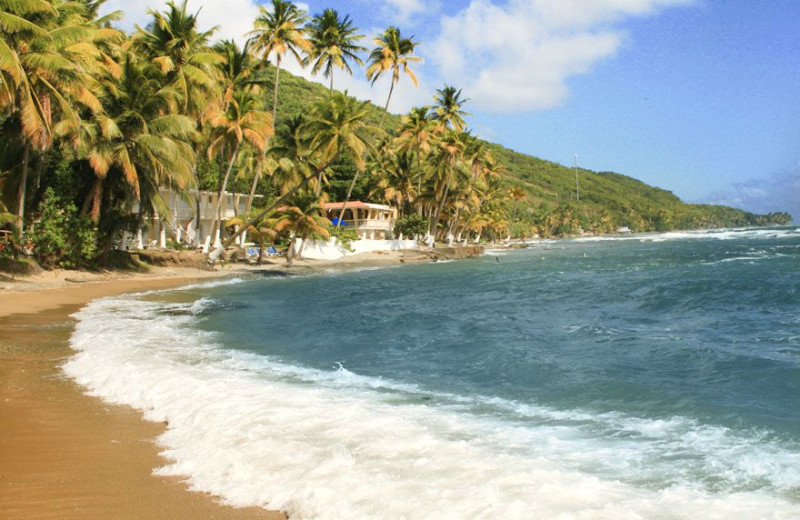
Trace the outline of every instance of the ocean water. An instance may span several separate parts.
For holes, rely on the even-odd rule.
[[[147,418],[169,423],[159,441],[169,462],[156,473],[184,476],[192,488],[216,494],[226,503],[284,509],[294,519],[800,519],[800,228],[697,232],[540,242],[523,251],[491,251],[475,260],[313,275],[211,283],[181,289],[97,300],[78,312],[72,344],[77,353],[64,365],[66,373],[109,402],[130,404],[144,411]]]

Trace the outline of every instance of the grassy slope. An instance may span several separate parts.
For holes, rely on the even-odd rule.
[[[685,204],[671,192],[648,185],[629,176],[611,172],[594,172],[580,168],[580,211],[583,221],[587,222],[602,214],[608,215],[615,226],[627,226],[635,230],[657,230],[731,226],[758,225],[774,223],[765,218],[736,209],[719,206]],[[493,143],[487,143],[506,170],[504,181],[510,186],[522,186],[528,194],[527,205],[536,211],[574,201],[575,178],[573,169],[562,165],[523,154]],[[328,91],[326,87],[282,71],[279,98],[279,122],[283,118],[306,112],[310,103],[326,95]],[[382,126],[389,131],[399,125],[401,117],[388,113]],[[382,108],[369,103],[370,121],[377,126],[383,112]]]

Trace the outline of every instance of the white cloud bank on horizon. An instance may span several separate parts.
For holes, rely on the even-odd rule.
[[[771,175],[765,178],[756,178],[732,184],[728,189],[715,192],[706,197],[703,202],[728,206],[760,214],[772,212],[787,212],[791,214],[795,222],[800,222],[800,165],[793,171]]]
[[[695,0],[544,0],[509,0],[504,6],[492,0],[471,0],[468,7],[454,15],[442,17],[440,37],[429,46],[430,61],[435,63],[443,80],[462,89],[476,107],[486,112],[512,112],[540,110],[558,107],[568,96],[567,80],[573,76],[588,73],[595,64],[618,53],[626,33],[613,25],[631,17],[650,15],[669,7],[689,4]]]

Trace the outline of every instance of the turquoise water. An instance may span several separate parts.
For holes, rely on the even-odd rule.
[[[131,377],[117,388],[100,369],[107,353],[84,351],[86,366],[74,365],[73,374],[107,399],[131,403],[175,424],[163,442],[175,464],[164,472],[191,474],[197,487],[220,494],[235,503],[278,506],[301,518],[343,518],[342,510],[355,518],[549,518],[554,516],[601,518],[800,518],[800,230],[786,228],[687,233],[537,243],[525,250],[492,252],[473,260],[300,277],[281,277],[185,290],[180,303],[172,299],[112,300],[83,312],[76,338],[107,333],[130,338],[113,362],[117,378],[129,361]],[[133,315],[164,325],[150,341],[124,324]],[[159,386],[151,376],[166,369],[179,384]],[[192,331],[164,352],[164,338],[177,330]],[[99,331],[95,318],[111,312],[119,318]],[[253,492],[256,474],[275,472]],[[261,468],[258,453],[272,460]]]

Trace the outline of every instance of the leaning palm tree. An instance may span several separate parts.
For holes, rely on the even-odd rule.
[[[257,265],[263,265],[264,246],[268,243],[273,246],[280,233],[275,229],[279,219],[273,216],[267,216],[259,221],[250,225],[246,228],[250,237],[256,240],[259,246],[259,251],[257,261]],[[226,227],[238,229],[245,224],[244,218],[236,217],[225,222]]]
[[[312,63],[311,73],[317,74],[321,69],[323,76],[330,79],[330,90],[333,91],[335,67],[352,75],[353,73],[348,61],[353,61],[360,65],[364,65],[357,53],[367,49],[354,43],[365,36],[357,33],[358,29],[354,26],[348,14],[341,18],[335,9],[328,8],[321,14],[314,16],[308,28],[311,47],[305,63]]]
[[[261,6],[259,14],[254,23],[254,30],[247,34],[251,39],[253,51],[261,55],[262,62],[266,62],[270,56],[274,54],[276,71],[274,81],[273,104],[272,120],[277,120],[277,114],[279,79],[282,60],[287,53],[293,55],[300,64],[304,63],[300,52],[308,52],[311,48],[311,43],[307,40],[303,26],[307,18],[304,12],[291,2],[283,0],[272,0],[272,9],[268,10]]]
[[[376,130],[366,122],[366,102],[359,102],[342,93],[334,91],[328,98],[318,101],[314,106],[302,130],[304,134],[312,136],[309,146],[309,153],[301,160],[308,165],[307,172],[300,182],[295,185],[263,209],[248,222],[248,226],[283,204],[297,192],[304,188],[322,172],[326,170],[342,153],[348,153],[362,169],[364,165],[364,155],[369,148],[370,132]],[[228,247],[243,230],[242,228],[227,239],[223,246]],[[213,263],[220,254],[216,252],[209,256],[209,262]]]
[[[434,99],[436,103],[433,107],[433,119],[438,121],[440,130],[447,128],[451,128],[458,132],[464,131],[466,124],[463,117],[470,115],[461,109],[462,105],[470,100],[461,98],[462,90],[446,84],[445,87],[437,90]]]
[[[227,149],[229,155],[224,158],[227,162],[227,167],[214,209],[214,214],[219,215],[222,201],[225,196],[230,175],[237,161],[242,145],[246,143],[255,148],[262,155],[266,152],[268,139],[273,135],[272,117],[269,113],[260,109],[260,103],[256,96],[248,92],[240,91],[234,93],[233,97],[223,106],[212,106],[206,115],[205,120],[211,130],[211,140],[208,150],[209,160]],[[214,230],[210,232],[206,239],[204,250],[208,251],[211,234],[220,232],[219,226],[215,225]],[[220,237],[215,236],[215,245]]]
[[[415,74],[409,67],[410,63],[422,61],[419,57],[413,55],[415,48],[419,43],[413,40],[413,36],[409,38],[403,38],[398,28],[394,26],[389,26],[380,37],[376,37],[373,41],[377,46],[372,51],[368,59],[369,64],[366,72],[367,78],[374,84],[380,76],[389,71],[392,73],[391,85],[379,126],[382,126],[385,118],[395,85],[399,81],[401,69],[411,79],[415,86],[419,84]]]
[[[330,236],[328,230],[331,222],[321,214],[322,208],[318,196],[310,192],[299,192],[290,199],[289,206],[280,211],[281,215],[274,228],[277,232],[289,233],[291,237],[286,256],[287,262],[291,265],[295,256],[294,250],[297,239],[301,239],[301,244],[296,256],[298,260],[302,258],[302,252],[309,238],[321,237],[327,240]]]

